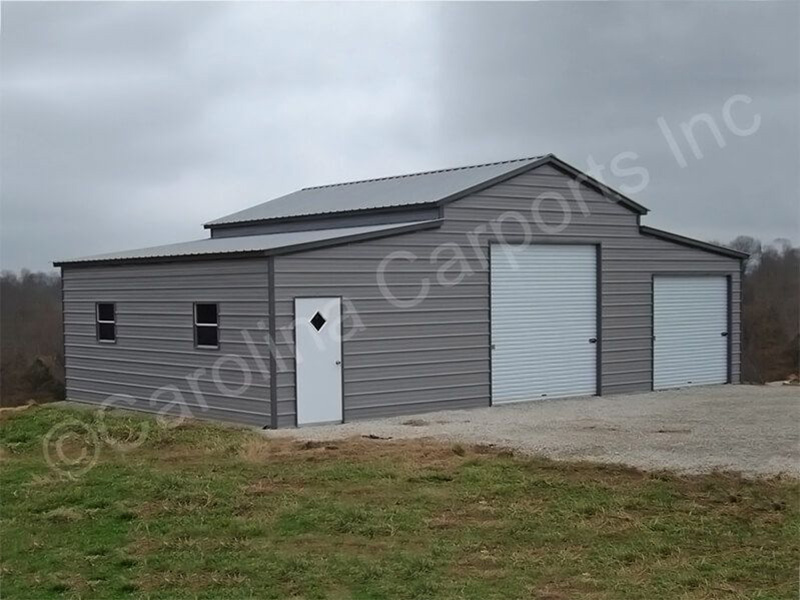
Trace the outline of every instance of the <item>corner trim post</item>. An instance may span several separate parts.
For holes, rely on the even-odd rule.
[[[270,400],[270,429],[278,429],[277,392],[277,359],[276,355],[277,347],[276,341],[277,337],[276,327],[275,274],[275,263],[274,256],[267,256],[268,274],[268,314],[269,358],[270,380],[269,384]]]

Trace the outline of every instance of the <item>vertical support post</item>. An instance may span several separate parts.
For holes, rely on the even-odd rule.
[[[602,297],[603,293],[602,276],[602,244],[598,243],[596,247],[596,331],[597,346],[596,367],[596,395],[601,397],[603,392],[602,373],[603,346],[602,325]]]
[[[270,384],[270,428],[274,429],[278,429],[277,392],[277,373],[276,344],[277,340],[276,323],[275,278],[275,263],[274,256],[269,256],[267,260],[268,266],[268,333],[269,339],[268,348],[269,354]]]
[[[733,306],[732,299],[732,277],[729,273],[726,278],[727,286],[727,321],[726,325],[727,335],[727,383],[732,383],[732,310]]]

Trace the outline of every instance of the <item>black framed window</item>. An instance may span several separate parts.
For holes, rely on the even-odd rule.
[[[201,348],[219,348],[218,318],[218,303],[195,303],[194,308],[194,313],[195,345]]]
[[[116,316],[115,303],[96,303],[96,337],[99,342],[110,342],[112,343],[116,341]]]

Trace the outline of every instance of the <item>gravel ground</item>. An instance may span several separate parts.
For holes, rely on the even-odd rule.
[[[800,388],[780,385],[762,386],[714,386],[611,397],[550,400],[480,409],[440,412],[342,424],[265,432],[270,437],[293,437],[304,440],[327,440],[373,434],[382,438],[432,438],[464,443],[492,444],[525,453],[563,459],[621,463],[645,469],[669,469],[681,472],[706,472],[719,469],[737,471],[747,475],[772,475],[782,473],[800,477]]]

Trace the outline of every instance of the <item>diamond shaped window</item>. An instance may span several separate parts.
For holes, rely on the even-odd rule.
[[[319,312],[315,312],[317,313],[311,318],[310,322],[313,327],[319,332],[326,322],[326,320]]]

